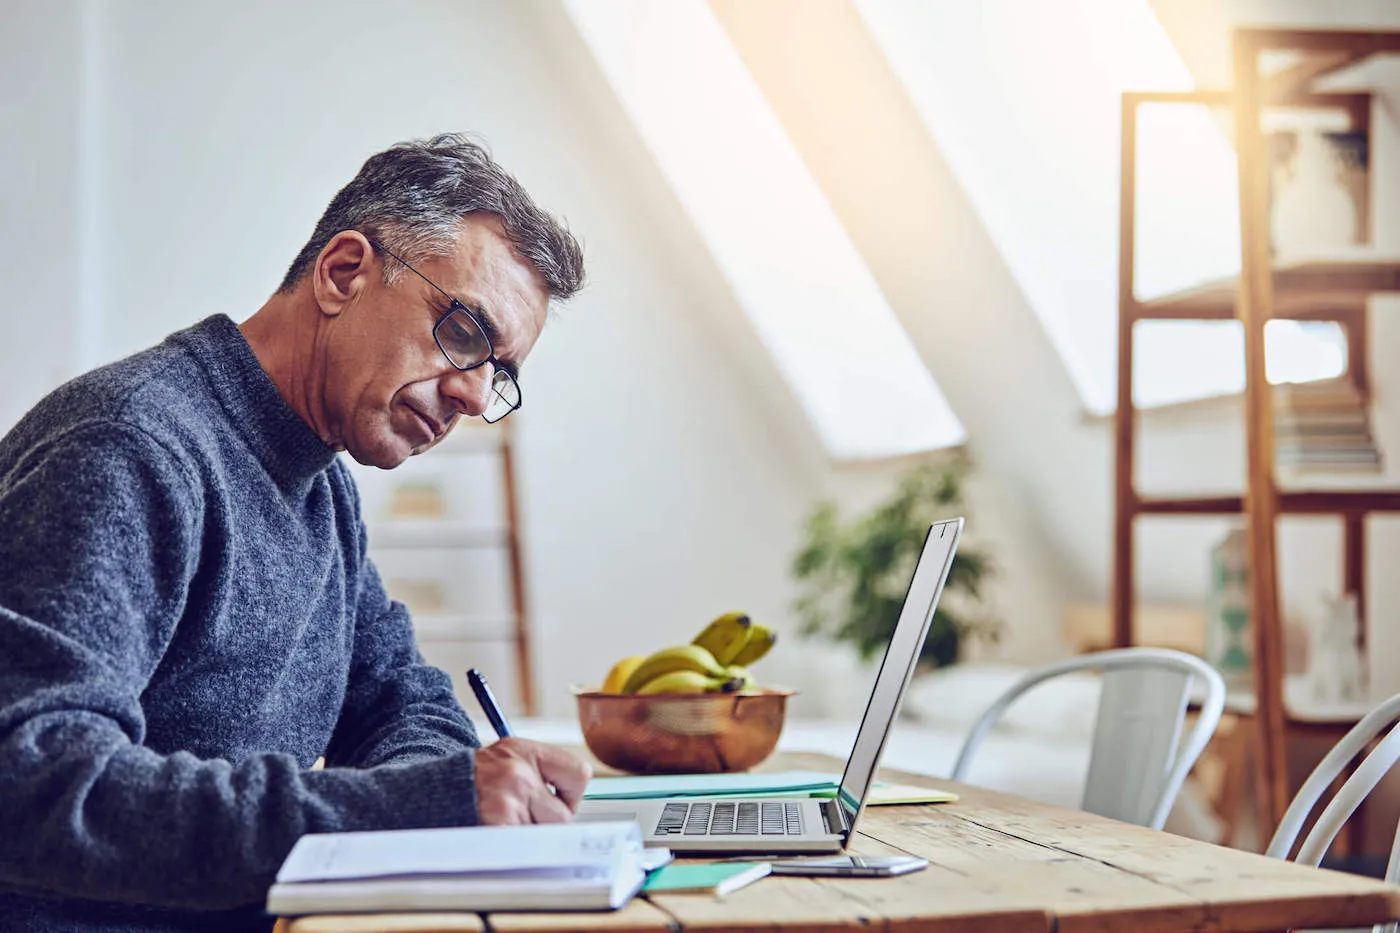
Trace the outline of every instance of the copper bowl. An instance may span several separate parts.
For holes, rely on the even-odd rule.
[[[602,763],[620,770],[637,773],[692,773],[742,771],[757,765],[773,753],[782,729],[787,699],[795,692],[787,689],[767,689],[737,693],[627,695],[602,693],[590,688],[574,688],[585,745]]]

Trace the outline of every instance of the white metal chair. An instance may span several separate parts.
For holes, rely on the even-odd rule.
[[[1269,856],[1287,860],[1303,826],[1324,792],[1340,775],[1343,770],[1372,741],[1400,718],[1400,694],[1383,702],[1364,717],[1330,750],[1304,783],[1288,808],[1266,851]],[[1299,848],[1294,861],[1311,866],[1318,865],[1349,818],[1400,758],[1400,727],[1391,730],[1362,761],[1325,807]],[[1400,833],[1396,834],[1384,879],[1391,884],[1400,883]],[[1376,925],[1375,930],[1395,933],[1397,924]]]
[[[1217,670],[1199,658],[1179,651],[1151,648],[1125,648],[1084,655],[1031,671],[999,697],[978,720],[965,741],[950,777],[964,781],[973,756],[990,729],[1012,703],[1029,690],[1060,675],[1086,670],[1102,672],[1102,683],[1087,779],[1081,806],[1085,811],[1161,830],[1188,773],[1214,733],[1224,708],[1225,686]],[[1199,715],[1184,743],[1181,734],[1194,679],[1205,688]]]

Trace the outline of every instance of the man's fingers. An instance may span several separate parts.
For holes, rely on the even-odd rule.
[[[547,787],[542,787],[529,799],[529,812],[530,820],[535,823],[560,823],[571,822],[573,815],[572,809],[564,804],[549,791]]]
[[[538,742],[513,737],[501,740],[477,753],[477,787],[482,811],[488,822],[514,822],[522,818],[537,822],[569,822],[578,806],[591,773],[591,767],[565,750]]]
[[[536,761],[543,779],[553,785],[560,800],[572,811],[576,811],[592,772],[591,766],[563,749],[554,746],[540,745]]]

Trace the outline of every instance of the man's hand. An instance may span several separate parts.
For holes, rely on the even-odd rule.
[[[593,770],[589,765],[561,748],[511,736],[479,750],[475,754],[475,776],[480,824],[487,825],[570,822]]]

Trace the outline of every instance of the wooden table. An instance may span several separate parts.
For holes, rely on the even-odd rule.
[[[319,916],[279,922],[277,933],[412,933],[472,931],[704,931],[790,933],[862,930],[998,933],[1002,931],[1262,931],[1306,927],[1359,927],[1400,918],[1400,889],[1366,878],[1292,864],[970,786],[885,770],[885,779],[954,789],[963,796],[957,803],[867,808],[852,850],[861,854],[910,853],[930,859],[930,868],[907,876],[883,879],[825,879],[769,877],[718,900],[702,895],[639,896],[618,912],[588,914],[448,914]],[[764,768],[838,770],[841,763],[824,755],[783,754]]]

